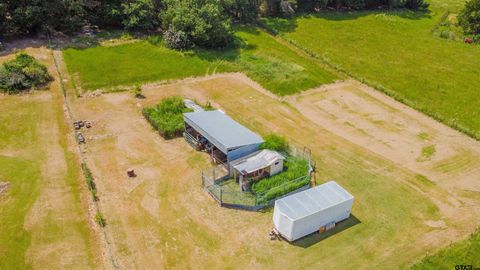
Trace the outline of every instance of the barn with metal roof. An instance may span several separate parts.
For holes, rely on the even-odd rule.
[[[198,149],[203,149],[210,153],[215,160],[225,164],[244,156],[257,151],[263,140],[260,136],[237,122],[220,110],[206,111],[184,113],[185,131],[184,135],[187,140]]]

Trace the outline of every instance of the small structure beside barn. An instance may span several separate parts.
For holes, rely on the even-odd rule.
[[[219,110],[201,111],[184,113],[185,130],[184,135],[185,139],[197,150],[203,150],[209,153],[216,163],[227,165],[228,170],[230,162],[250,154],[258,150],[261,143],[263,143],[263,139],[257,134],[238,123],[223,112]]]
[[[230,162],[230,176],[237,180],[242,191],[246,191],[250,188],[248,186],[249,182],[244,180],[248,179],[251,181],[258,181],[266,177],[272,176],[279,173],[283,171],[283,162],[285,159],[285,157],[276,151],[264,149],[253,153],[246,156]]]
[[[334,228],[336,223],[349,218],[354,199],[351,194],[334,181],[331,181],[310,189],[276,200],[274,208],[273,221],[276,230],[285,238],[289,241],[293,241],[317,231],[322,232]]]

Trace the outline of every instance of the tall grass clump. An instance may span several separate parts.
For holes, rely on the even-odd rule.
[[[184,129],[183,113],[187,112],[191,112],[192,110],[187,108],[184,104],[183,98],[178,96],[174,96],[163,99],[158,105],[151,107],[143,109],[143,115],[156,130],[166,139],[170,139],[181,135]]]
[[[95,216],[95,220],[101,227],[105,227],[106,225],[106,220],[101,212],[97,211],[96,215]]]
[[[264,137],[264,141],[260,146],[261,149],[267,149],[276,151],[284,153],[288,153],[290,149],[288,142],[286,138],[282,136],[277,134],[272,133]]]
[[[271,177],[255,182],[252,186],[252,191],[258,196],[257,201],[258,204],[264,204],[273,199],[286,194],[295,190],[308,184],[310,180],[308,176],[309,168],[308,160],[298,157],[288,156],[284,163],[284,171]]]
[[[93,176],[90,170],[86,164],[85,163],[81,163],[82,170],[84,175],[87,186],[92,195],[93,200],[97,200],[97,192],[96,187]]]

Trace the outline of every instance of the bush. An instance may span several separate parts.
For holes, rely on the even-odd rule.
[[[145,98],[145,97],[142,92],[142,89],[140,85],[136,85],[133,90],[134,96],[136,98]]]
[[[193,44],[190,40],[187,34],[183,31],[174,29],[174,27],[170,27],[169,29],[165,31],[163,35],[163,39],[165,43],[165,45],[169,48],[177,50],[185,50],[189,49],[193,47]]]
[[[105,227],[106,225],[106,221],[102,214],[98,211],[97,212],[95,216],[95,220],[101,227]]]
[[[0,90],[6,92],[16,92],[41,86],[46,84],[53,79],[48,72],[47,68],[32,57],[24,53],[20,53],[14,60],[6,61],[0,68]]]
[[[169,139],[173,138],[177,136],[181,136],[184,129],[183,113],[187,112],[191,112],[192,110],[185,107],[182,97],[176,96],[166,98],[157,105],[153,107],[143,109],[143,115],[150,123],[164,138]]]
[[[278,174],[265,179],[263,179],[253,183],[252,190],[254,193],[264,198],[268,194],[279,192],[277,191],[272,191],[272,189],[280,188],[280,190],[285,191],[284,195],[285,194],[294,190],[290,188],[298,186],[287,182],[292,180],[297,179],[308,174],[309,170],[308,161],[304,159],[290,156],[285,160],[284,167],[284,171]],[[305,182],[308,184],[309,180],[307,176]],[[304,181],[299,181],[301,182],[305,184]]]
[[[460,13],[458,17],[458,22],[459,24],[463,29],[466,34],[480,34],[480,0],[471,0],[466,3],[466,4],[464,8]]]
[[[268,149],[280,152],[287,153],[288,153],[290,148],[286,138],[282,136],[273,133],[268,135],[264,138],[265,141],[260,146],[261,149]]]
[[[444,39],[449,39],[450,37],[450,31],[446,30],[444,30],[440,33],[440,37]]]

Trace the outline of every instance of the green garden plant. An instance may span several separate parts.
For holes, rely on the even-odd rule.
[[[275,198],[293,191],[308,184],[310,180],[308,176],[309,170],[308,161],[302,158],[290,156],[284,161],[284,171],[278,174],[268,178],[257,181],[252,186],[252,190],[257,196],[257,204],[263,204]],[[304,176],[307,177],[300,178]]]
[[[282,136],[277,134],[272,133],[264,137],[264,141],[260,146],[261,149],[267,149],[276,151],[284,153],[288,153],[290,149],[290,147],[286,138]]]
[[[176,137],[181,135],[184,129],[183,113],[193,111],[185,107],[182,97],[178,96],[173,96],[164,99],[157,105],[153,107],[143,109],[143,115],[150,123],[164,138],[169,139]]]

